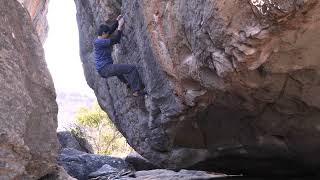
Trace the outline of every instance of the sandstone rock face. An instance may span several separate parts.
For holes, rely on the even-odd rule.
[[[106,1],[90,0],[75,0],[77,6],[80,37],[81,56],[88,84],[95,92],[100,104],[137,152],[158,166],[176,169],[188,167],[223,171],[229,173],[268,174],[300,174],[308,171],[315,172],[320,166],[320,157],[317,153],[320,149],[320,80],[319,61],[320,53],[318,49],[320,42],[320,4],[315,0],[302,1],[298,0],[279,1],[255,0],[178,0],[174,1],[156,0],[110,0]],[[126,23],[121,44],[116,47],[114,55],[115,63],[130,63],[138,66],[149,94],[147,98],[132,98],[122,84],[115,77],[106,81],[95,73],[92,42],[98,25],[108,18],[115,18],[121,11],[125,16]]]
[[[15,0],[0,0],[0,7],[0,90],[0,179],[37,179],[57,170],[56,163],[56,156],[58,149],[58,143],[56,135],[58,106],[55,101],[55,93],[52,79],[47,68],[44,58],[43,48],[34,28],[28,12]]]
[[[36,29],[42,43],[44,42],[47,36],[48,30],[48,24],[46,16],[48,11],[48,6],[49,0],[18,0],[28,11],[33,21],[34,26]]]

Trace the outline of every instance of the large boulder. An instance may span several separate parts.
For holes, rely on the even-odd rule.
[[[58,107],[55,100],[56,96],[52,79],[50,75],[44,59],[44,52],[41,44],[28,12],[15,0],[1,0],[0,3],[0,91],[0,160],[1,167],[0,174],[0,179],[38,179],[43,176],[57,171],[56,158],[58,150],[58,142],[56,134]]]
[[[134,149],[140,154],[158,166],[175,169],[186,168],[197,168],[222,171],[230,173],[265,174],[301,174],[309,171],[317,172],[320,166],[320,158],[318,154],[320,147],[320,95],[320,52],[318,48],[320,44],[320,3],[316,0],[259,1],[251,0],[178,0],[174,1],[158,0],[109,0],[105,1],[89,0],[75,0],[77,7],[77,18],[79,27],[81,55],[87,82],[94,91],[100,104]],[[149,94],[147,98],[132,98],[124,86],[116,78],[104,79],[95,72],[92,44],[98,25],[107,19],[116,17],[121,11],[124,15],[126,23],[121,42],[115,49],[114,57],[115,63],[125,63],[136,64]]]

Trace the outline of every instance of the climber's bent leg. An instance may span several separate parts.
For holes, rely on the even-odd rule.
[[[137,69],[135,66],[134,68],[128,75],[128,81],[130,82],[131,88],[132,88],[134,92],[142,90],[142,82]]]
[[[122,64],[110,64],[105,66],[99,71],[99,73],[102,77],[107,78],[111,77],[116,76],[121,78],[122,75],[122,78],[124,74],[128,74],[136,67],[132,65]],[[124,79],[120,79],[121,81]]]
[[[142,88],[142,82],[141,80],[138,72],[136,66],[127,64],[109,64],[111,65],[107,65],[100,70],[99,73],[102,77],[107,78],[114,76],[120,77],[120,78],[125,76],[127,78],[125,78],[134,92],[136,91],[140,91]]]
[[[122,83],[127,84],[128,84],[128,82],[125,76],[121,75],[118,75],[117,77]]]

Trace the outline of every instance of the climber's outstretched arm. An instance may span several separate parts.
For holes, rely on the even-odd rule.
[[[110,44],[113,45],[119,43],[122,35],[122,32],[120,30],[116,30],[112,36],[110,38]]]
[[[117,31],[116,30],[111,38],[110,37],[111,45],[113,45],[119,43],[122,35],[122,29],[124,24],[124,20],[122,16],[121,15],[117,18],[118,22],[117,20],[118,24]]]
[[[108,34],[113,34],[118,27],[119,25],[118,20],[115,20],[110,23],[111,24],[110,27],[110,33]]]

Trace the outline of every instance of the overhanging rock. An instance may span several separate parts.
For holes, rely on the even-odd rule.
[[[86,0],[82,1],[76,0],[80,38],[81,56],[88,84],[94,90],[100,104],[135,150],[152,162],[162,167],[177,169],[189,167],[223,171],[229,173],[268,174],[298,174],[318,169],[320,164],[320,156],[317,155],[320,148],[320,91],[319,60],[320,54],[318,48],[320,44],[320,6],[317,0],[300,1],[292,0],[284,1],[220,0],[215,1],[203,0],[188,1],[184,0],[170,1],[160,0],[110,0],[106,1]],[[92,42],[98,25],[108,18],[115,18],[120,12],[124,13],[126,22],[122,41],[115,49],[114,58],[116,63],[130,63],[138,66],[149,94],[148,98],[132,98],[124,86],[115,77],[107,81],[95,73]]]

